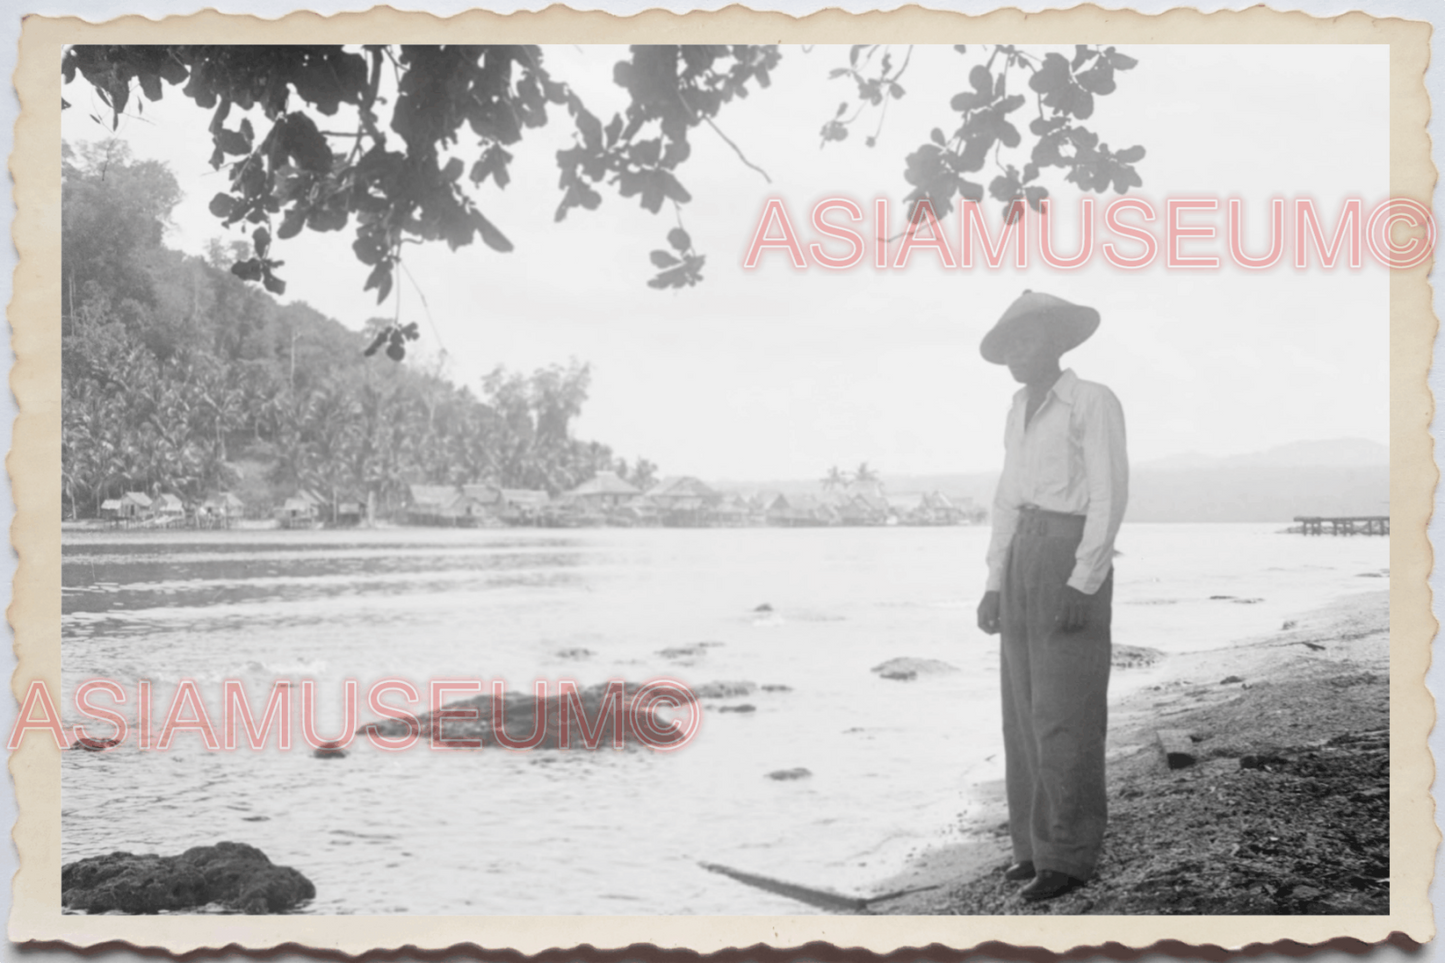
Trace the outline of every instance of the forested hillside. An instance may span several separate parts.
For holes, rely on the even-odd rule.
[[[214,243],[206,260],[164,246],[164,225],[181,192],[163,163],[132,160],[121,143],[63,149],[62,458],[64,512],[67,518],[94,517],[102,501],[127,491],[172,492],[190,500],[228,489],[243,497],[249,514],[260,515],[303,486],[328,499],[371,499],[381,516],[403,507],[408,483],[450,484],[487,481],[506,487],[565,491],[607,468],[646,485],[656,468],[643,459],[629,466],[603,444],[573,439],[570,426],[586,401],[590,374],[586,364],[558,365],[526,375],[497,368],[474,390],[453,384],[413,356],[398,364],[382,352],[363,356],[370,339],[302,303],[284,304],[225,269],[247,253]],[[392,321],[375,318],[369,331]]]

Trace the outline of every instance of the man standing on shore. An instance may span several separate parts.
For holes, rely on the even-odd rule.
[[[1059,358],[1092,335],[1100,322],[1098,311],[1050,295],[1024,291],[981,342],[981,353],[987,362],[1006,365],[1020,384],[1006,423],[1004,467],[994,500],[986,593],[978,609],[978,626],[988,634],[1001,633],[1001,681],[1009,822],[1015,863],[1004,872],[1008,880],[1033,880],[1020,891],[1025,900],[1053,899],[1093,876],[1107,822],[1104,759],[1111,649],[1112,548],[1127,502],[1128,469],[1122,408],[1110,389],[1060,369]]]

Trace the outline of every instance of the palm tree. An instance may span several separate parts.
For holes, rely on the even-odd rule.
[[[848,474],[835,465],[828,470],[827,475],[821,480],[821,484],[824,491],[829,491],[846,487],[850,480]]]

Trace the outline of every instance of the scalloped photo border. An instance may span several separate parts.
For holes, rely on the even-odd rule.
[[[1439,839],[1430,789],[1435,770],[1426,740],[1436,714],[1424,681],[1436,626],[1430,607],[1431,548],[1426,533],[1437,476],[1428,429],[1434,408],[1427,381],[1435,332],[1427,263],[1391,274],[1390,516],[1391,913],[1387,916],[1257,917],[864,917],[840,916],[727,917],[185,916],[148,917],[62,915],[60,908],[60,775],[58,750],[46,739],[28,738],[10,759],[19,816],[12,834],[20,857],[8,930],[10,939],[84,947],[119,944],[182,953],[203,948],[305,948],[335,956],[409,947],[430,952],[465,946],[511,958],[589,947],[597,958],[652,956],[623,948],[650,947],[762,958],[744,947],[803,948],[812,959],[833,959],[850,949],[942,958],[976,948],[1037,947],[1057,954],[1079,947],[1241,947],[1276,943],[1351,945],[1434,938],[1433,911],[1427,895]],[[861,14],[825,11],[804,17],[734,8],[681,15],[657,10],[626,17],[557,7],[505,15],[476,11],[444,19],[386,8],[324,16],[302,11],[277,20],[206,12],[154,21],[136,16],[103,23],[33,16],[24,21],[15,85],[22,105],[10,163],[17,207],[12,236],[20,255],[9,312],[16,362],[10,377],[19,411],[7,464],[17,505],[11,539],[19,560],[9,612],[19,666],[11,681],[17,706],[33,680],[60,692],[60,70],[62,45],[78,43],[457,42],[468,38],[533,43],[729,42],[747,39],[797,43],[956,42],[1268,44],[1386,44],[1390,51],[1390,194],[1430,205],[1436,177],[1426,130],[1431,108],[1423,77],[1429,57],[1430,24],[1357,13],[1325,19],[1258,8],[1204,14],[1188,8],[1152,15],[1087,6],[1039,13],[1003,10],[977,16],[912,8]]]

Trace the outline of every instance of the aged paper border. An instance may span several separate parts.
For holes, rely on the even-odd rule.
[[[14,880],[9,939],[89,946],[112,941],[179,952],[228,946],[258,949],[290,944],[343,953],[407,946],[433,950],[461,944],[531,953],[583,944],[609,949],[644,943],[706,952],[762,944],[783,948],[818,941],[881,952],[937,944],[961,949],[990,941],[1055,950],[1111,944],[1142,948],[1162,940],[1228,948],[1287,940],[1313,944],[1345,936],[1374,944],[1397,932],[1423,943],[1434,936],[1433,910],[1427,896],[1439,837],[1430,790],[1435,768],[1425,740],[1436,716],[1424,679],[1435,629],[1427,582],[1433,559],[1426,533],[1437,476],[1428,429],[1434,406],[1427,382],[1435,330],[1427,263],[1391,278],[1391,915],[1383,917],[640,917],[62,916],[59,911],[60,781],[58,751],[48,740],[30,737],[10,759],[19,813],[13,833],[21,868]],[[464,37],[517,42],[673,42],[691,40],[838,43],[858,42],[1363,43],[1390,45],[1391,195],[1430,204],[1436,176],[1426,132],[1430,106],[1424,83],[1431,29],[1428,23],[1352,14],[1326,19],[1262,8],[1204,14],[1188,9],[1153,16],[1090,6],[1032,14],[1008,9],[977,16],[912,8],[856,15],[829,10],[801,18],[732,7],[712,13],[651,11],[627,18],[554,6],[538,13],[468,13],[446,19],[380,8],[364,14],[297,14],[273,21],[208,12],[156,21],[131,16],[99,25],[76,19],[26,18],[15,81],[22,108],[10,162],[18,209],[12,234],[20,256],[9,315],[16,359],[10,382],[19,406],[8,466],[17,507],[11,537],[19,559],[9,614],[19,666],[11,681],[17,703],[33,679],[60,692],[60,383],[59,293],[60,233],[59,55],[62,43],[149,43],[223,39],[225,43],[328,42],[454,42]]]

